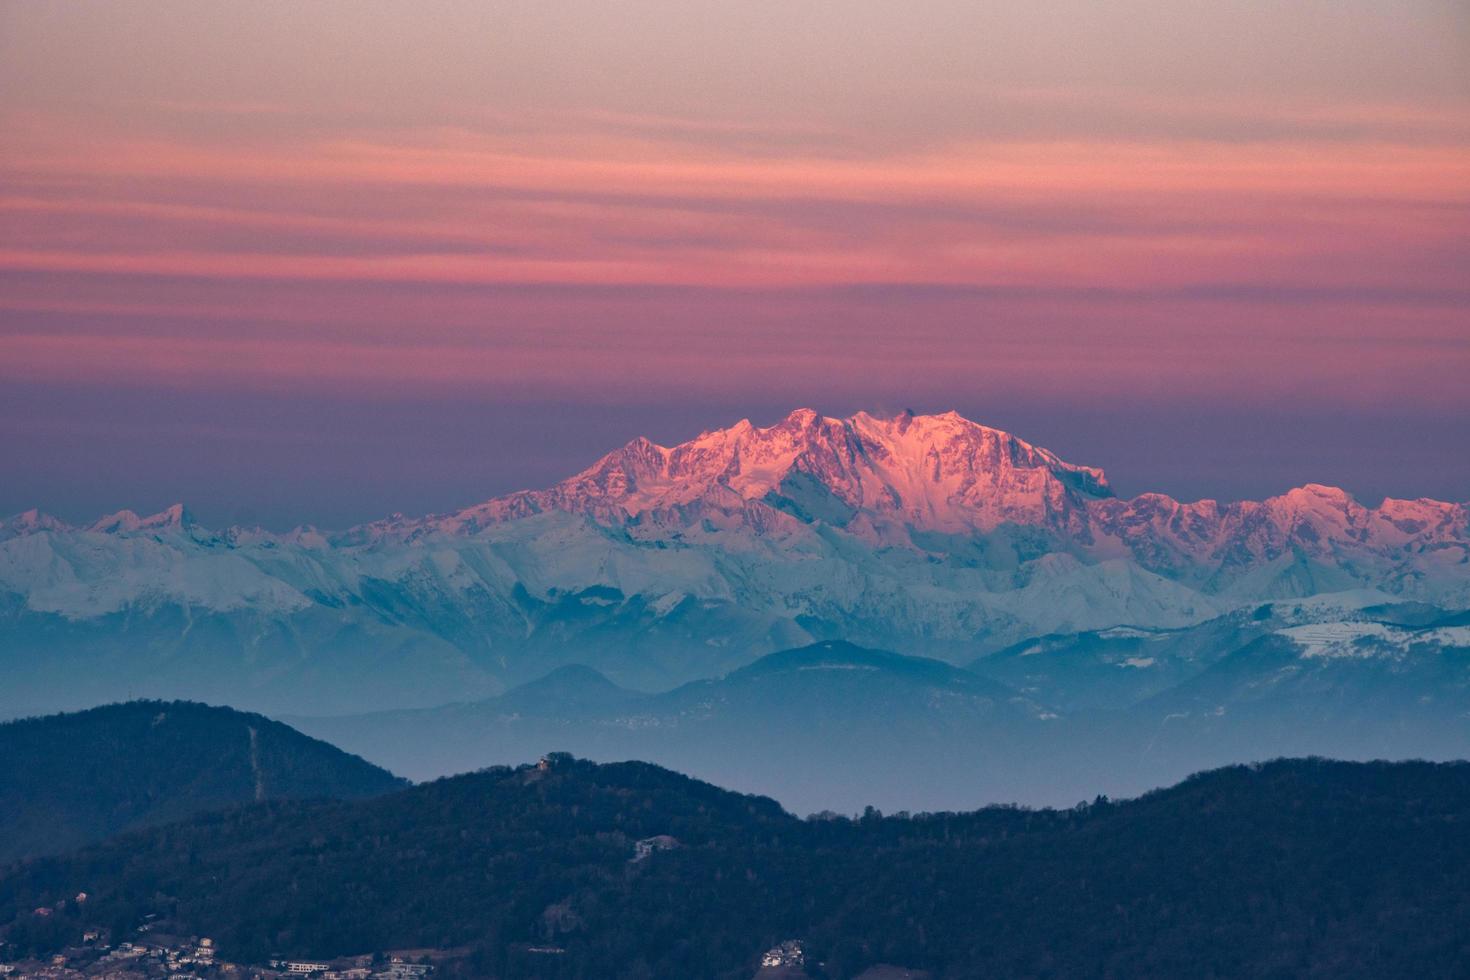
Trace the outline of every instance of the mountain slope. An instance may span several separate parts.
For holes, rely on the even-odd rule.
[[[809,409],[798,409],[776,425],[760,429],[746,420],[670,449],[639,438],[556,487],[504,497],[435,522],[434,529],[461,532],[549,510],[591,514],[606,524],[647,515],[660,522],[684,524],[695,515],[742,512],[747,519],[780,525],[780,518],[756,508],[784,511],[799,519],[817,517],[878,540],[901,532],[905,524],[951,534],[987,531],[1005,523],[1070,527],[1087,500],[1112,495],[1101,470],[1072,465],[1009,434],[970,422],[952,412],[936,416],[901,415],[887,420],[861,412],[847,419],[826,418]]]
[[[1410,629],[1368,621],[1303,625],[1275,630],[1229,653],[1189,680],[1132,708],[1136,723],[1156,730],[1155,752],[1165,759],[1185,745],[1196,747],[1191,762],[1239,759],[1248,748],[1269,744],[1281,752],[1329,754],[1342,758],[1470,757],[1470,626]]]
[[[1032,798],[1037,787],[1014,771],[1008,760],[1036,744],[1054,717],[1046,707],[998,683],[940,662],[830,642],[771,654],[720,679],[694,682],[661,694],[645,695],[617,688],[588,669],[563,670],[492,700],[427,709],[335,717],[289,717],[292,725],[413,777],[430,778],[520,760],[552,746],[597,759],[642,758],[736,788],[774,796],[789,806],[805,810],[901,801],[924,807],[974,805],[978,800]]]
[[[1177,773],[1246,760],[1286,755],[1324,755],[1344,759],[1470,759],[1470,627],[1427,607],[1369,605],[1350,610],[1321,602],[1277,602],[1185,630],[1162,632],[1124,631],[1042,639],[976,662],[973,669],[1011,683],[1028,695],[1057,704],[1065,719],[1054,747],[1066,753],[1068,744],[1119,786],[1148,786],[1174,777]]]
[[[772,805],[638,763],[603,766],[557,757],[544,766],[491,770],[356,803],[273,803],[134,834],[72,856],[35,862],[0,877],[0,939],[37,953],[92,925],[126,927],[148,913],[160,914],[159,929],[214,937],[223,956],[245,962],[275,955],[323,957],[386,948],[464,948],[457,975],[484,977],[750,977],[762,951],[785,939],[804,938],[818,975],[849,978],[875,962],[897,963],[947,976],[1457,976],[1470,967],[1465,877],[1470,871],[1470,765],[1356,764],[1301,760],[1219,770],[1136,800],[1045,811],[998,808],[960,814],[799,821]],[[635,840],[669,834],[674,846],[636,861]],[[89,900],[57,906],[85,888]]]
[[[1439,625],[1446,611],[1423,603],[1384,603],[1382,592],[1361,591],[1320,595],[1307,599],[1275,601],[1237,610],[1197,625],[1176,629],[1148,629],[1129,626],[1032,638],[972,661],[967,669],[1002,682],[1068,713],[1126,709],[1189,681],[1218,661],[1260,637],[1291,629],[1314,630],[1355,629],[1354,624],[1402,625],[1409,628]]]
[[[698,681],[655,696],[622,689],[588,668],[564,668],[496,699],[417,710],[336,717],[289,717],[292,725],[415,778],[430,778],[527,757],[553,745],[595,759],[643,758],[742,790],[770,795],[797,812],[861,807],[960,808],[1007,800],[1062,806],[1090,793],[1131,794],[1166,784],[1205,767],[1282,755],[1319,754],[1348,759],[1470,758],[1470,627],[1450,624],[1423,607],[1361,606],[1371,595],[1327,601],[1273,603],[1176,632],[1127,629],[1042,638],[979,660],[967,672],[937,661],[829,642],[772,654],[716,680]],[[1394,618],[1432,621],[1420,627],[1396,625]]]
[[[0,526],[0,715],[96,703],[121,686],[280,712],[347,712],[490,697],[568,663],[587,663],[622,685],[654,690],[729,672],[776,650],[836,639],[963,663],[1031,637],[1125,626],[1177,630],[1268,599],[1367,589],[1388,599],[1470,608],[1470,514],[1464,504],[1390,500],[1365,508],[1340,490],[1312,485],[1261,502],[1179,502],[1157,494],[1117,500],[1102,473],[956,415],[828,418],[803,409],[769,427],[741,423],[669,448],[638,439],[553,488],[508,495],[444,516],[387,519],[337,534],[203,528],[181,505],[145,518],[125,511],[76,529],[32,511]]]
[[[199,811],[265,799],[314,797],[349,798],[369,796],[401,788],[403,781],[361,759],[261,716],[185,702],[128,702],[82,712],[0,724],[0,863],[27,856],[64,851],[128,829],[181,819]]]

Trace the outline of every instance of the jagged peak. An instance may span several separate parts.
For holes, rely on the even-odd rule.
[[[125,509],[100,517],[92,524],[88,526],[88,530],[101,533],[111,533],[136,529],[141,520],[135,512],[129,509]]]
[[[192,512],[182,503],[175,503],[160,512],[144,517],[127,508],[100,518],[86,529],[100,533],[124,533],[142,531],[177,529],[188,529],[198,526]]]
[[[1265,500],[1265,506],[1275,509],[1285,509],[1301,513],[1324,512],[1339,514],[1363,509],[1354,497],[1342,488],[1320,484],[1309,483]]]
[[[798,408],[771,425],[757,426],[748,418],[742,418],[731,426],[705,430],[693,439],[670,448],[669,451],[709,444],[729,443],[736,439],[750,435],[769,435],[782,432],[797,432],[813,428],[819,423],[831,423],[840,421],[823,416],[812,408]]]
[[[622,447],[623,451],[640,452],[652,451],[666,453],[668,448],[655,443],[645,436],[639,435],[631,440]]]
[[[59,532],[72,530],[71,526],[55,517],[36,508],[32,508],[0,521],[0,531],[11,537],[47,531]]]
[[[148,528],[163,527],[183,527],[192,525],[196,523],[192,513],[184,503],[180,502],[172,505],[162,511],[143,520],[143,526]]]
[[[882,522],[956,532],[993,527],[1001,523],[1069,521],[1086,500],[1112,496],[1102,470],[1066,463],[1054,454],[1000,430],[976,424],[954,411],[920,416],[909,410],[888,417],[864,411],[836,419],[804,406],[768,426],[757,426],[744,418],[728,428],[709,430],[681,444],[665,448],[642,436],[603,457],[588,468],[548,490],[514,493],[433,522],[439,530],[474,530],[504,520],[557,510],[584,513],[610,520],[695,506],[728,512],[763,506],[786,493],[788,481],[820,485],[841,506],[879,516]]]
[[[63,522],[51,515],[36,508],[31,508],[11,516],[3,522],[6,526],[19,527],[65,526]]]
[[[793,410],[778,425],[784,427],[807,428],[820,421],[829,421],[814,409],[804,407]]]
[[[1426,497],[1412,498],[1397,498],[1385,496],[1376,510],[1387,513],[1412,510],[1417,511],[1446,511],[1461,507],[1466,507],[1466,504],[1457,504]]]

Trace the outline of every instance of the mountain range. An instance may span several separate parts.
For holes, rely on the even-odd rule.
[[[81,707],[127,694],[207,700],[276,713],[327,715],[490,698],[568,664],[586,664],[622,686],[653,691],[726,674],[776,651],[834,639],[962,664],[1037,637],[1122,627],[1172,630],[1194,626],[1268,600],[1347,593],[1374,602],[1419,602],[1449,609],[1470,608],[1470,511],[1465,503],[1390,499],[1368,508],[1338,489],[1309,485],[1263,501],[1182,503],[1157,493],[1119,500],[1100,469],[1070,463],[1007,433],[948,414],[828,418],[805,408],[766,428],[745,421],[669,448],[639,438],[553,488],[511,494],[445,516],[390,518],[339,532],[204,528],[180,505],[146,518],[124,511],[79,528],[33,511],[0,523],[0,716]]]
[[[1119,628],[1038,638],[978,659],[966,667],[830,641],[772,654],[722,677],[695,681],[656,695],[627,690],[586,665],[565,667],[495,698],[440,706],[331,717],[287,717],[291,725],[416,779],[426,779],[524,759],[554,747],[599,760],[642,759],[692,773],[738,790],[771,796],[798,813],[830,808],[960,809],[1004,801],[1063,806],[1099,793],[1133,795],[1214,766],[1288,755],[1323,755],[1348,759],[1463,758],[1470,754],[1470,617],[1404,604],[1346,609],[1323,600],[1274,602],[1174,631]]]

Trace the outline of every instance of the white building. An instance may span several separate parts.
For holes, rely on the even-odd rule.
[[[663,850],[671,850],[680,846],[680,842],[675,837],[668,835],[657,835],[652,837],[639,840],[635,842],[635,852],[634,861],[639,861],[647,858],[656,851]]]
[[[804,943],[799,940],[789,940],[783,942],[767,951],[762,958],[762,967],[802,966],[805,961],[805,954]]]

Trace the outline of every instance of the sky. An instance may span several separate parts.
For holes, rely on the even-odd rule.
[[[1261,497],[1307,481],[1341,485],[1370,504],[1385,496],[1470,499],[1470,9],[1462,0],[1038,0],[1029,4],[840,2],[280,3],[0,3],[0,515],[35,506],[76,521],[126,506],[147,513],[184,499],[205,523],[343,526],[387,513],[441,511],[566,476],[640,433],[669,444],[745,417],[766,424],[803,405],[828,413],[953,409],[1106,471],[1121,493],[1162,490],[1187,499]]]

